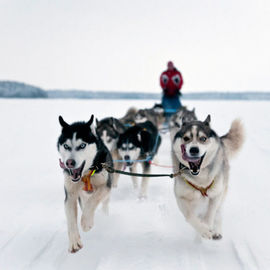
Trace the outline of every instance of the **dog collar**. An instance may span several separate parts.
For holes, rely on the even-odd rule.
[[[210,185],[204,188],[205,187],[201,187],[197,186],[186,179],[187,178],[182,177],[185,182],[192,187],[197,190],[200,191],[200,192],[203,197],[208,197],[207,191],[214,185],[215,179],[213,179],[213,180],[210,184]]]

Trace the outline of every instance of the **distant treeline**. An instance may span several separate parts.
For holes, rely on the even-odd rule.
[[[94,91],[72,90],[45,90],[38,87],[32,86],[28,84],[21,83],[13,81],[0,81],[0,97],[5,98],[40,98],[63,99],[146,99],[161,100],[161,91],[158,93],[126,92],[110,91]],[[255,92],[257,91],[249,92],[212,92],[208,91],[210,92],[186,93],[184,91],[182,98],[188,100],[263,100],[270,100],[270,92]]]

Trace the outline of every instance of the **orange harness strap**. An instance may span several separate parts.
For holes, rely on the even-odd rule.
[[[82,177],[82,180],[84,183],[85,184],[83,190],[86,191],[91,192],[93,191],[93,187],[91,183],[91,176],[93,176],[96,170],[94,169],[92,170],[90,170],[86,175]]]
[[[193,184],[186,179],[184,177],[184,181],[195,189],[199,191],[200,191],[200,192],[203,197],[208,197],[207,191],[213,186],[215,178],[210,184],[210,185],[204,188],[205,187],[199,187]]]

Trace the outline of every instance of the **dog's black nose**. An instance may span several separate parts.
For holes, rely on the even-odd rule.
[[[67,167],[70,168],[74,168],[76,164],[75,160],[71,159],[68,159],[66,162]]]
[[[199,154],[199,148],[197,147],[191,147],[189,151],[192,156],[195,156]]]
[[[125,155],[124,158],[126,161],[129,160],[130,160],[130,156],[129,155]]]

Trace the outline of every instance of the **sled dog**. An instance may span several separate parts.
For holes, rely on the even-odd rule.
[[[204,122],[199,121],[183,122],[181,128],[174,137],[172,143],[172,155],[173,165],[182,170],[182,174],[175,178],[174,190],[178,207],[182,212],[187,221],[203,238],[212,239],[222,239],[222,231],[221,207],[227,192],[229,175],[229,161],[233,155],[239,151],[243,143],[244,137],[243,127],[240,120],[233,120],[229,132],[220,138],[210,126],[210,114]],[[196,211],[206,200],[208,200],[208,205],[205,215],[201,218],[197,215]]]
[[[125,161],[124,168],[129,167],[130,172],[136,173],[136,168],[138,159],[142,165],[143,169],[143,173],[150,173],[150,165],[149,161],[153,159],[157,152],[161,143],[161,137],[159,136],[157,128],[150,121],[146,121],[146,122],[134,125],[121,134],[118,141],[117,146],[119,153],[123,161]],[[148,178],[144,177],[142,179],[140,191],[139,196],[141,198],[146,198],[147,194]],[[137,176],[132,176],[133,185],[136,190],[138,186]]]
[[[191,111],[190,111],[185,107],[183,105],[179,111],[171,116],[169,122],[170,135],[171,139],[173,139],[178,130],[181,128],[183,122],[189,122],[195,120],[197,120],[197,117],[195,113],[195,108]]]
[[[164,113],[164,109],[160,106],[156,104],[153,108],[149,109],[142,109],[138,110],[135,116],[135,122],[138,123],[142,123],[148,121],[150,121],[158,128],[163,124],[165,120]]]
[[[117,119],[112,117],[108,117],[98,121],[96,118],[96,129],[98,134],[101,138],[108,149],[111,153],[113,161],[115,161],[114,165],[115,169],[120,170],[122,167],[122,163],[117,161],[121,159],[117,146],[117,144],[120,134],[122,134],[127,128]],[[112,187],[117,187],[118,184],[119,174],[115,173],[112,175],[113,177]]]
[[[129,108],[125,115],[121,118],[119,118],[119,121],[126,126],[127,126],[127,127],[132,125],[135,124],[135,116],[137,112],[137,109],[134,107],[130,107],[132,108]]]
[[[66,123],[60,115],[59,120],[62,130],[57,145],[61,158],[59,161],[64,173],[65,207],[67,222],[69,241],[69,251],[73,253],[77,251],[83,247],[80,237],[77,222],[77,203],[78,201],[82,209],[81,224],[83,231],[88,231],[93,227],[94,221],[94,213],[99,203],[103,201],[103,209],[108,212],[108,207],[111,184],[111,176],[103,168],[101,164],[106,163],[113,167],[111,154],[95,131],[93,124],[93,114],[88,122],[78,122],[71,124]]]

